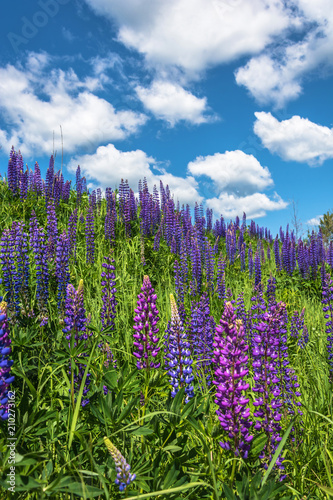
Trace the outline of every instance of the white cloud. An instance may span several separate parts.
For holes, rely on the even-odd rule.
[[[71,43],[73,41],[77,38],[75,35],[73,35],[71,31],[63,26],[62,29],[62,35],[64,39]]]
[[[150,168],[155,166],[155,162],[154,158],[147,156],[145,152],[141,150],[130,151],[126,152],[118,150],[112,143],[107,145],[98,147],[95,154],[89,154],[73,157],[67,166],[67,168],[70,172],[75,173],[78,165],[80,165],[81,172],[88,179],[93,181],[104,189],[107,187],[118,187],[121,179],[128,180],[129,186],[136,192],[139,180],[146,177],[150,192],[152,192],[154,184],[158,187],[161,179],[165,188],[168,183],[171,192],[174,196],[175,204],[179,198],[180,204],[185,204],[194,205],[195,201],[201,202],[204,198],[198,194],[198,182],[191,176],[184,178],[175,176],[162,170],[162,175],[155,175]]]
[[[151,111],[156,118],[165,120],[172,126],[182,120],[186,121],[193,124],[201,124],[212,120],[212,118],[204,115],[207,110],[207,98],[198,98],[177,84],[165,81],[154,81],[150,87],[146,88],[139,86],[135,89],[139,98],[147,110]]]
[[[287,120],[279,121],[269,113],[263,112],[255,112],[256,120],[254,124],[254,133],[259,136],[264,146],[272,153],[277,153],[284,161],[294,161],[307,163],[311,166],[321,165],[327,159],[333,158],[333,129],[312,122],[306,118],[302,118],[296,115]]]
[[[272,186],[273,182],[271,175],[267,167],[263,167],[253,155],[246,154],[242,151],[237,150],[233,151],[227,151],[223,154],[217,153],[211,156],[200,156],[188,164],[188,171],[195,176],[207,176],[212,179],[215,185],[218,190],[226,190],[229,192],[244,194],[252,194],[258,191]]]
[[[274,103],[276,108],[282,107],[288,100],[297,98],[300,94],[302,90],[300,83],[296,80],[295,69],[291,65],[284,66],[279,62],[267,55],[262,55],[255,58],[251,58],[249,62],[244,66],[235,71],[235,77],[238,85],[244,85],[260,104],[269,104]]]
[[[115,19],[119,27],[118,38],[124,45],[145,55],[147,63],[157,68],[176,66],[192,76],[201,71],[218,64],[231,61],[245,55],[258,54],[289,26],[295,23],[295,16],[286,8],[284,0],[275,0],[271,3],[264,0],[193,0],[129,0],[113,2],[106,0],[85,0],[96,14],[109,18],[113,23]]]
[[[270,199],[266,194],[260,193],[256,193],[243,197],[239,197],[233,194],[221,193],[218,198],[207,199],[206,203],[209,208],[213,209],[215,217],[219,217],[221,213],[225,219],[234,219],[237,215],[241,218],[244,211],[248,218],[259,218],[265,216],[267,211],[281,210],[287,207],[288,203],[282,200],[280,196],[274,193],[274,198]]]
[[[319,226],[320,222],[320,220],[323,216],[324,215],[319,215],[309,219],[306,223],[307,225],[316,227]]]
[[[240,85],[244,85],[258,102],[262,104],[274,104],[276,108],[283,107],[287,101],[297,98],[302,91],[302,85],[305,75],[314,71],[317,77],[323,69],[332,71],[333,67],[333,13],[331,0],[295,0],[294,4],[299,8],[303,18],[301,23],[305,29],[304,36],[297,43],[287,39],[279,49],[270,47],[265,53],[253,58],[235,72],[236,82]]]
[[[53,131],[59,132],[59,125],[62,125],[65,151],[70,154],[81,148],[94,148],[102,142],[125,139],[131,134],[136,133],[142,125],[146,122],[147,118],[144,114],[130,111],[118,111],[106,100],[96,96],[92,92],[101,87],[100,79],[91,77],[80,80],[73,70],[63,71],[59,69],[52,69],[46,72],[46,66],[51,62],[46,55],[30,54],[25,68],[16,68],[9,64],[5,67],[0,68],[0,109],[8,125],[7,130],[0,130],[3,149],[8,151],[14,143],[16,148],[20,149],[23,155],[32,156],[36,153],[49,155],[53,148]]]

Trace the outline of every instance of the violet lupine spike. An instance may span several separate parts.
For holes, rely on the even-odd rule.
[[[211,384],[210,376],[208,367],[212,364],[213,352],[213,340],[215,328],[215,323],[214,319],[210,314],[210,307],[208,295],[206,291],[201,297],[199,302],[191,304],[191,323],[190,327],[191,337],[191,343],[192,351],[196,357],[196,372],[199,379],[201,380],[204,375],[208,387]]]
[[[18,183],[17,166],[16,168],[17,160],[17,154],[14,149],[14,145],[12,147],[8,164],[7,179],[8,177],[8,186],[11,191],[12,191],[13,195],[16,195],[18,190]]]
[[[220,443],[221,447],[226,450],[231,450],[237,456],[241,456],[247,458],[253,436],[249,434],[252,423],[250,419],[249,399],[244,396],[243,392],[248,390],[249,386],[244,379],[248,373],[248,357],[246,353],[248,349],[244,339],[244,330],[241,319],[237,319],[231,302],[226,302],[224,311],[219,325],[216,326],[216,331],[214,345],[214,364],[216,365],[215,378],[213,382],[217,387],[215,403],[220,407],[216,412],[223,429],[227,434],[226,440]]]
[[[67,234],[65,230],[60,236],[57,243],[56,250],[56,264],[55,275],[57,279],[58,297],[58,308],[62,315],[64,311],[66,296],[66,290],[70,280],[69,265],[70,242]]]
[[[135,310],[136,315],[134,319],[135,324],[132,328],[136,331],[133,335],[134,340],[133,344],[136,350],[133,354],[137,359],[137,369],[159,369],[160,363],[154,361],[160,349],[157,345],[159,339],[156,335],[159,330],[156,326],[159,319],[159,312],[156,307],[157,294],[155,294],[148,275],[144,275],[143,284],[141,288],[141,292],[138,296],[137,307]]]
[[[14,306],[15,281],[16,279],[16,268],[14,264],[15,254],[15,249],[14,242],[9,229],[5,229],[1,235],[0,248],[0,259],[6,293],[6,300],[8,304],[8,309]]]
[[[167,333],[164,337],[165,339],[165,358],[166,364],[165,369],[169,370],[168,373],[171,376],[170,383],[172,387],[171,393],[171,397],[175,397],[180,388],[184,387],[186,396],[185,399],[186,404],[194,395],[192,382],[194,378],[191,365],[193,361],[190,357],[191,356],[190,345],[187,339],[187,335],[184,329],[177,307],[175,300],[172,294],[170,294],[171,312],[171,321],[168,322]]]
[[[69,347],[71,344],[71,338],[73,347],[76,347],[80,341],[88,340],[88,335],[86,332],[87,328],[86,327],[88,321],[86,317],[86,312],[84,306],[84,301],[83,280],[80,280],[77,292],[72,284],[68,284],[66,292],[66,311],[64,319],[65,327],[62,331],[67,334],[66,339],[70,340]],[[86,366],[80,363],[78,369],[78,375],[74,375],[74,393],[78,393]],[[85,387],[83,391],[83,396],[86,396],[89,390],[91,373],[88,373],[86,378]],[[82,399],[81,404],[82,408],[89,403],[89,399]],[[87,354],[83,353],[80,355],[87,358]],[[71,368],[69,368],[69,373],[71,373]]]
[[[290,333],[291,337],[295,337],[297,340],[301,334],[301,330],[303,330],[304,324],[304,318],[305,308],[303,308],[301,314],[296,310],[291,318],[291,322]]]
[[[106,262],[102,263],[103,271],[101,274],[102,298],[103,305],[101,311],[101,315],[102,331],[106,329],[113,330],[114,328],[114,320],[116,316],[116,309],[117,301],[115,296],[117,291],[115,287],[116,284],[115,279],[115,266],[113,265],[115,261],[111,256],[104,257]]]
[[[304,325],[304,326],[298,341],[298,346],[302,349],[304,349],[309,340],[309,336],[308,329],[306,325]]]
[[[36,191],[37,195],[37,196],[42,195],[43,187],[42,179],[41,174],[40,168],[38,163],[36,162],[35,161],[34,174],[34,190]]]
[[[276,302],[276,280],[271,274],[269,279],[268,279],[266,292],[266,296],[269,304],[277,303]]]
[[[225,268],[226,262],[222,257],[222,251],[219,256],[217,268],[217,285],[218,297],[223,303],[225,300],[226,295],[225,278]]]
[[[43,228],[40,228],[33,210],[30,222],[30,246],[33,250],[35,263],[36,263],[36,279],[37,289],[36,296],[40,315],[41,315],[43,325],[41,323],[40,326],[44,326],[47,322],[48,319],[47,314],[47,306],[49,295],[49,288],[48,290],[49,282],[48,257],[48,246],[47,246],[45,233]]]
[[[257,409],[254,413],[256,420],[254,429],[264,431],[269,439],[259,457],[262,461],[263,466],[266,470],[269,463],[278,445],[282,438],[280,434],[282,429],[280,423],[282,415],[280,411],[283,404],[280,397],[281,391],[281,383],[280,379],[277,375],[278,371],[278,362],[281,331],[280,330],[284,315],[284,303],[270,306],[269,312],[263,313],[261,320],[252,326],[254,331],[252,354],[255,386],[252,391],[259,394],[253,404]],[[276,462],[276,467],[283,470],[283,459],[280,454]]]
[[[25,225],[21,222],[13,223],[12,229],[15,240],[14,246],[16,254],[16,258],[17,266],[15,284],[15,302],[17,306],[20,301],[21,295],[26,307],[28,306],[29,298],[29,278],[30,272],[28,252],[28,235],[24,231]]]
[[[53,260],[55,256],[56,243],[58,239],[57,217],[55,209],[54,200],[52,199],[48,199],[47,212],[47,226],[48,248],[48,259]]]
[[[204,239],[206,240],[205,249],[205,267],[206,277],[207,289],[211,292],[213,292],[213,287],[214,265],[214,259],[213,250],[209,242],[207,237]]]
[[[117,477],[114,483],[119,486],[119,491],[125,491],[128,485],[135,480],[137,474],[130,473],[130,466],[120,452],[111,442],[108,438],[104,437],[104,443],[108,449],[111,455],[115,462]]]
[[[11,343],[9,325],[7,314],[7,303],[3,301],[1,296],[0,299],[0,368],[0,420],[8,420],[8,393],[10,384],[14,381],[15,377],[9,373],[14,360],[8,360],[8,355],[12,352],[10,345]]]
[[[329,274],[325,274],[324,282],[322,288],[322,300],[324,316],[327,321],[325,331],[327,335],[327,351],[328,355],[329,375],[329,379],[332,384],[333,382],[333,319],[333,282]]]

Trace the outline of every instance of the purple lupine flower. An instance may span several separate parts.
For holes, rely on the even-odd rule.
[[[323,298],[322,300],[324,316],[327,321],[325,331],[327,335],[327,343],[328,361],[330,376],[330,381],[333,383],[333,326],[333,282],[328,273],[326,272],[324,282],[322,288],[322,294]]]
[[[86,216],[85,232],[86,236],[86,263],[94,263],[95,257],[95,237],[94,218],[93,209],[91,205]]]
[[[71,185],[71,181],[69,181],[67,180],[64,185],[62,191],[62,198],[64,202],[68,202],[70,197]]]
[[[82,184],[81,173],[80,165],[78,165],[76,172],[76,186],[77,200],[77,205],[80,205],[81,201],[82,193],[84,192]]]
[[[271,256],[271,252],[269,244],[267,247],[267,258],[270,262]]]
[[[116,212],[116,208],[114,207],[113,206],[112,211],[108,209],[105,219],[104,227],[105,231],[105,235],[106,239],[110,242],[111,245],[113,245],[115,240],[115,232]]]
[[[15,249],[17,266],[15,284],[15,302],[18,306],[20,299],[21,294],[26,307],[28,306],[29,294],[29,279],[30,271],[29,267],[28,246],[27,242],[28,240],[28,235],[24,231],[25,225],[21,222],[13,222],[11,234],[12,233],[15,240],[14,247]]]
[[[11,344],[10,333],[7,315],[7,303],[3,301],[1,296],[0,299],[0,368],[0,420],[8,420],[8,393],[10,384],[14,381],[15,377],[9,373],[14,361],[8,359],[8,355],[12,352],[10,345]]]
[[[45,194],[46,201],[48,202],[50,198],[53,198],[54,178],[54,159],[53,155],[51,155],[49,163],[49,167],[48,167],[46,175]]]
[[[252,350],[254,377],[255,386],[252,390],[259,394],[253,404],[257,409],[254,413],[256,420],[254,429],[264,431],[269,439],[259,457],[262,461],[264,469],[267,469],[267,464],[271,459],[281,439],[281,427],[279,423],[282,415],[279,411],[283,403],[279,397],[281,392],[281,386],[280,379],[277,375],[278,354],[280,342],[280,327],[283,323],[284,309],[284,304],[280,303],[271,305],[269,311],[262,314],[261,320],[252,325],[254,333]],[[277,468],[284,469],[282,463],[283,459],[280,455],[276,463]]]
[[[271,274],[269,280],[268,278],[266,293],[267,299],[269,304],[277,303],[276,302],[276,280]]]
[[[247,342],[248,341],[250,334],[250,330],[251,324],[249,315],[246,311],[245,309],[244,298],[244,292],[242,292],[238,295],[236,305],[236,314],[237,318],[242,320],[242,322],[244,330],[244,338]]]
[[[8,177],[8,186],[11,191],[12,191],[13,195],[16,195],[18,190],[18,184],[17,163],[17,154],[14,149],[13,145],[12,147],[8,164],[7,179]]]
[[[250,410],[248,406],[249,399],[243,395],[243,391],[247,391],[250,385],[243,380],[248,375],[248,357],[246,353],[248,348],[244,340],[244,330],[241,319],[237,319],[231,302],[226,302],[224,311],[219,325],[216,326],[216,332],[214,344],[214,362],[216,366],[215,379],[213,382],[217,387],[215,403],[220,407],[216,412],[222,427],[227,434],[227,439],[220,443],[221,447],[226,450],[232,450],[235,455],[247,458],[253,436],[248,434],[253,422],[249,420],[250,414]]]
[[[64,309],[66,297],[67,286],[70,280],[69,265],[70,242],[67,234],[65,230],[60,236],[57,243],[56,250],[56,264],[55,275],[57,279],[58,297],[58,308],[62,315],[64,313]]]
[[[206,211],[207,229],[208,233],[209,232],[212,230],[212,225],[213,209],[208,209],[207,207]]]
[[[137,369],[146,369],[147,371],[150,369],[159,368],[160,363],[157,363],[153,360],[157,355],[161,348],[157,346],[159,339],[156,335],[159,330],[156,326],[159,319],[159,312],[156,307],[157,294],[155,294],[150,281],[149,276],[145,275],[143,281],[143,285],[141,288],[141,292],[138,296],[137,307],[135,310],[136,315],[134,318],[135,325],[133,327],[135,331],[133,335],[135,340],[133,344],[137,350],[132,354],[138,359],[137,364]]]
[[[89,208],[90,206],[95,214],[97,207],[97,203],[96,192],[94,189],[91,194],[90,196],[89,194]]]
[[[100,214],[102,202],[102,192],[100,187],[98,188],[97,189],[97,203],[98,215]]]
[[[43,188],[43,187],[40,168],[38,163],[36,162],[35,161],[34,174],[34,190],[36,191],[37,195],[37,196],[42,194]]]
[[[206,275],[207,289],[213,292],[213,287],[214,265],[214,261],[213,250],[209,242],[207,237],[204,239],[206,240],[205,249],[205,269]]]
[[[104,437],[104,443],[108,449],[111,455],[115,462],[116,467],[117,477],[114,483],[119,486],[119,491],[125,491],[128,485],[136,479],[136,475],[130,472],[130,466],[120,452],[111,442],[108,438]]]
[[[113,265],[115,261],[111,255],[104,258],[106,262],[101,264],[104,270],[101,274],[102,298],[103,305],[101,311],[101,315],[102,331],[106,329],[113,330],[114,328],[114,321],[116,314],[116,307],[117,303],[115,295],[117,291],[115,287],[115,266]]]
[[[212,364],[213,350],[213,338],[216,325],[214,319],[210,314],[210,309],[209,298],[206,291],[201,297],[199,302],[193,303],[191,305],[191,322],[189,330],[191,334],[190,339],[191,348],[196,358],[196,372],[199,379],[205,378],[208,387],[211,383],[208,367]]]
[[[15,242],[13,238],[9,229],[5,229],[2,234],[0,243],[1,247],[0,252],[0,259],[6,293],[6,300],[8,304],[8,309],[15,306],[14,300],[15,288],[16,272],[16,268],[14,263],[15,257]]]
[[[229,228],[227,232],[226,239],[226,249],[230,264],[233,264],[235,260],[237,246],[236,248],[236,233],[234,225],[231,222],[231,226]]]
[[[27,168],[25,172],[24,173],[22,169],[20,172],[19,183],[20,196],[20,200],[22,201],[26,199],[27,199],[28,185],[29,179],[29,175],[28,170]]]
[[[225,268],[226,262],[222,257],[222,251],[219,256],[217,270],[217,284],[218,296],[219,300],[225,301],[225,295],[226,291],[225,284]]]
[[[304,324],[304,318],[305,308],[303,308],[301,314],[296,310],[291,318],[291,322],[290,333],[291,337],[299,338],[300,334],[301,334],[301,330],[303,330]]]
[[[308,329],[306,325],[304,325],[304,326],[298,341],[298,346],[302,349],[304,349],[309,340],[309,336]]]
[[[36,263],[36,279],[37,289],[36,296],[40,315],[42,316],[42,324],[40,326],[47,324],[47,306],[49,295],[49,287],[48,252],[48,248],[44,229],[39,227],[34,211],[30,220],[30,246],[33,250],[35,263]]]
[[[52,198],[48,199],[47,212],[47,226],[48,248],[48,259],[53,260],[55,256],[56,242],[57,244],[58,236],[57,219],[54,202]]]
[[[257,249],[255,256],[255,282],[254,284],[255,288],[260,288],[262,287],[261,278],[261,264],[260,253]]]
[[[190,346],[187,340],[187,335],[182,324],[174,297],[170,293],[171,313],[171,321],[168,322],[167,333],[164,337],[165,339],[165,354],[166,368],[171,378],[170,383],[172,387],[171,393],[171,397],[175,397],[180,388],[184,387],[186,396],[185,399],[186,404],[193,395],[193,387],[191,384],[194,378],[191,365],[193,361],[190,357],[191,355]]]
[[[86,332],[86,327],[88,320],[86,317],[86,312],[84,306],[84,299],[83,280],[80,280],[77,292],[73,286],[74,285],[68,284],[66,292],[66,310],[64,319],[65,327],[62,331],[67,334],[66,339],[70,340],[69,345],[71,347],[77,347],[80,341],[84,341],[88,339],[88,335]],[[80,392],[79,391],[86,365],[80,363],[78,369],[78,375],[74,374],[74,393]],[[91,373],[88,373],[86,378],[85,387],[83,391],[83,396],[86,396],[89,390]],[[82,399],[81,404],[82,408],[89,403],[89,399]],[[87,353],[81,353],[80,356],[87,357]],[[71,368],[69,368],[69,373],[71,373]]]

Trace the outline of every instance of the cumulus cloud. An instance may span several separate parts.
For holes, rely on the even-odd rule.
[[[237,215],[241,218],[244,211],[248,218],[259,218],[265,216],[268,211],[280,210],[285,208],[288,206],[288,202],[283,201],[279,195],[275,193],[273,199],[270,199],[265,193],[256,193],[246,196],[240,197],[233,194],[225,193],[221,193],[218,198],[207,199],[206,203],[209,208],[213,209],[215,217],[219,217],[221,213],[225,219],[234,219]]]
[[[319,226],[320,222],[320,219],[324,216],[322,215],[318,215],[320,216],[316,216],[308,220],[307,223],[310,226]]]
[[[264,54],[253,57],[242,67],[235,71],[236,82],[246,87],[255,99],[262,104],[274,104],[275,108],[281,108],[290,100],[298,97],[302,91],[302,85],[305,75],[316,70],[316,75],[320,74],[323,68],[332,72],[333,66],[333,14],[331,0],[319,0],[315,2],[308,0],[295,0],[294,4],[299,10],[302,20],[301,24],[305,30],[303,37],[297,42],[287,39],[282,46],[267,49]]]
[[[283,0],[268,2],[264,0],[236,0],[232,1],[220,0],[144,0],[131,0],[111,2],[107,0],[85,0],[96,14],[107,17],[118,24],[118,40],[130,49],[134,49],[145,56],[147,63],[157,68],[175,66],[192,75],[218,64],[231,61],[245,55],[257,54],[273,41],[275,36],[280,34],[291,25],[295,23],[295,15],[285,7]]]
[[[49,69],[50,59],[46,54],[30,54],[25,67],[18,68],[9,64],[5,67],[0,68],[0,109],[8,124],[7,130],[0,130],[3,149],[10,150],[12,144],[16,144],[16,149],[20,149],[23,155],[31,156],[37,153],[42,154],[49,154],[53,147],[53,130],[58,131],[61,124],[65,141],[66,152],[72,153],[81,148],[93,148],[101,143],[116,140],[122,140],[137,132],[148,118],[143,114],[130,111],[118,111],[106,100],[97,96],[92,92],[101,87],[100,78],[88,77],[80,80],[73,70]]]
[[[206,157],[200,156],[188,164],[188,171],[195,176],[207,176],[214,182],[216,189],[241,194],[252,194],[257,191],[263,190],[273,185],[273,181],[270,173],[267,167],[263,167],[253,155],[246,154],[242,151],[237,150],[233,151],[226,151],[224,154],[218,153]]]
[[[136,93],[146,109],[150,111],[156,118],[166,120],[172,127],[178,122],[183,120],[192,124],[201,124],[212,120],[212,117],[204,116],[207,109],[207,99],[197,97],[177,84],[166,81],[157,81],[153,82],[149,88],[145,88],[140,86],[136,86]]]
[[[256,120],[254,124],[254,132],[261,140],[264,146],[272,153],[277,153],[284,161],[294,161],[307,163],[311,166],[321,165],[324,161],[333,157],[333,128],[322,126],[312,122],[306,118],[302,118],[296,115],[287,120],[279,121],[270,113],[262,112],[255,112]]]
[[[139,180],[146,177],[148,186],[151,192],[155,183],[158,188],[161,179],[165,187],[168,183],[171,192],[175,198],[176,203],[178,198],[180,203],[185,204],[194,205],[195,201],[201,202],[204,198],[198,194],[198,183],[191,175],[184,178],[175,176],[162,169],[162,175],[155,175],[152,170],[156,163],[155,159],[149,156],[142,150],[126,151],[120,151],[112,144],[98,147],[95,153],[77,156],[73,157],[68,164],[67,168],[71,173],[75,173],[78,165],[80,165],[81,172],[85,177],[104,189],[108,187],[114,188],[119,186],[121,179],[128,180],[129,186],[136,192]]]

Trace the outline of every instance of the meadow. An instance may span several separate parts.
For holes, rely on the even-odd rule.
[[[100,189],[90,193],[78,167],[75,187],[55,170],[53,155],[44,181],[37,163],[32,171],[25,168],[21,154],[12,148],[7,169],[0,182],[0,498],[31,499],[197,499],[330,499],[333,495],[333,414],[332,397],[333,371],[332,304],[333,243],[326,243],[319,231],[301,239],[288,226],[273,236],[270,230],[244,218],[213,220],[213,213],[196,204],[193,219],[188,206],[176,204],[168,186],[161,184],[150,193],[145,178],[135,187],[122,180],[117,191],[107,188],[103,197]]]

